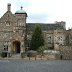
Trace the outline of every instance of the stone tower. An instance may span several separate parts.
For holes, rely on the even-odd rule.
[[[10,53],[18,53],[25,52],[25,46],[26,32],[26,22],[27,14],[23,9],[22,11],[22,6],[20,10],[16,11],[16,13],[14,14],[12,14],[11,10],[11,6],[10,2],[7,6],[7,11],[0,19],[0,50],[3,51],[8,51]]]
[[[26,44],[25,45],[26,41],[26,23],[27,13],[23,10],[22,9],[23,7],[21,5],[21,10],[16,11],[15,15],[17,22],[17,26],[15,28],[16,33],[20,34],[18,36],[20,35],[20,40],[21,44],[20,48],[21,46],[21,52],[25,52]]]

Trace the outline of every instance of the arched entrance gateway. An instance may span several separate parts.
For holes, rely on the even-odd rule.
[[[13,41],[13,53],[20,53],[20,45],[21,45],[20,41]]]

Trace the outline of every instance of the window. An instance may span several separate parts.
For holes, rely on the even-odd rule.
[[[22,26],[22,24],[21,22],[19,26]]]
[[[4,51],[8,51],[8,42],[5,42],[3,46],[4,46]]]
[[[8,20],[6,23],[6,26],[10,26],[10,22]]]
[[[4,33],[4,38],[7,38],[9,35],[9,33]]]
[[[60,42],[61,39],[62,42],[62,36],[58,36],[57,38]]]
[[[57,37],[58,40],[60,40],[60,37]]]
[[[51,36],[48,36],[48,43],[51,43]]]

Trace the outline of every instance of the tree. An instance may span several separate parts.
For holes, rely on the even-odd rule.
[[[36,25],[33,33],[32,36],[30,48],[32,50],[38,50],[39,47],[44,45],[44,40],[41,28],[39,25]]]
[[[48,50],[48,45],[45,44],[45,45],[39,47],[38,50],[39,53],[43,53],[45,51],[43,50]]]

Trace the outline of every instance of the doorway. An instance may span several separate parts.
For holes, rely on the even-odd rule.
[[[13,53],[20,53],[20,41],[14,41],[13,44]]]

